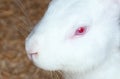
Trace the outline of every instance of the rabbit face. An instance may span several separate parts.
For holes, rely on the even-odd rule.
[[[118,11],[118,7],[116,4],[112,4],[112,2],[108,0],[108,3],[107,0],[103,2],[100,0],[69,0],[71,1],[65,0],[66,1],[58,0],[53,0],[55,1],[51,2],[49,7],[45,15],[42,20],[38,24],[28,37],[26,40],[26,49],[28,53],[28,54],[32,60],[37,66],[46,70],[79,70],[83,71],[88,70],[94,67],[96,67],[104,63],[109,57],[111,53],[111,52],[118,42],[119,31],[118,18],[119,13]]]

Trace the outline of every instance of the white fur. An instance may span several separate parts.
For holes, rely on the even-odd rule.
[[[120,24],[119,26],[120,10],[120,0],[53,0],[50,4],[48,9],[45,15],[28,37],[26,40],[26,49],[28,53],[28,54],[37,52],[38,54],[37,56],[33,54],[32,59],[33,61],[37,66],[46,70],[62,70],[64,73],[65,79],[120,79],[120,48],[119,50],[120,42]],[[89,27],[85,35],[72,38],[72,40],[70,37],[75,34],[74,33],[77,28],[84,25]]]

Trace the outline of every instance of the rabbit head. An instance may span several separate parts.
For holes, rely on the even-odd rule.
[[[27,38],[26,41],[26,47],[27,53],[28,55],[37,66],[46,70],[78,70],[85,71],[98,66],[105,62],[113,52],[112,51],[119,46],[120,34],[119,16],[120,12],[119,0],[53,0],[50,4],[48,9],[45,14],[43,18],[36,26]]]

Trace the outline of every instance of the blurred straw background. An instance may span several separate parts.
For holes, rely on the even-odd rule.
[[[34,65],[32,63],[27,57],[26,52],[25,54],[24,43],[25,39],[29,33],[35,25],[41,18],[46,10],[50,0],[0,0],[0,79],[61,79],[61,77],[59,73],[57,72],[50,72],[42,70],[38,68]]]

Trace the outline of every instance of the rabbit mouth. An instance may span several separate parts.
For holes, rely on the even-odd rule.
[[[39,56],[38,55],[37,51],[36,53],[32,53],[28,54],[28,58],[31,60],[33,60],[33,57]]]

